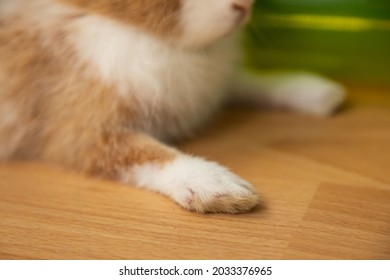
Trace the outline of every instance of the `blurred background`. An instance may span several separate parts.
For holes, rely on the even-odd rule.
[[[373,83],[390,84],[390,0],[257,0],[254,11],[252,20],[248,27],[245,36],[246,56],[246,65],[253,70],[281,70],[309,70],[321,73],[340,80],[347,80]]]

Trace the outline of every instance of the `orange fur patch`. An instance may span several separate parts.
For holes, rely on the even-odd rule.
[[[91,173],[113,178],[123,167],[150,162],[164,163],[175,158],[177,152],[147,136],[136,134],[132,126],[138,115],[138,105],[136,100],[122,100],[115,89],[102,83],[86,65],[81,65],[67,40],[67,31],[58,26],[53,26],[51,36],[42,36],[39,31],[26,31],[20,26],[3,23],[0,27],[0,82],[7,91],[0,95],[0,102],[10,102],[22,113],[12,126],[0,131],[0,140],[5,143],[13,140],[13,134],[23,132],[22,138],[11,158],[33,158],[68,166]]]
[[[97,13],[125,23],[129,23],[142,28],[158,36],[171,37],[177,36],[179,32],[178,20],[181,6],[181,0],[137,0],[127,1],[97,0],[59,0],[59,1],[82,8],[87,12],[93,11]]]

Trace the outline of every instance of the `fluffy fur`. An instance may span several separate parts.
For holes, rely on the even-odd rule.
[[[224,212],[235,213],[249,210],[257,204],[257,196],[249,184],[219,165],[185,155],[163,142],[188,136],[217,110],[230,91],[238,93],[234,98],[287,107],[320,115],[328,114],[342,101],[343,91],[339,86],[322,78],[307,74],[279,77],[248,79],[236,78],[234,71],[238,61],[235,34],[248,18],[253,0],[34,0],[0,0],[0,159],[35,159],[63,165],[91,174],[140,186],[165,194],[187,209],[200,212]]]

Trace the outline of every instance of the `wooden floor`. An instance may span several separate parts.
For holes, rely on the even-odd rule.
[[[251,213],[239,215],[201,215],[187,212],[168,199],[160,195],[110,182],[103,182],[83,177],[69,171],[36,163],[0,164],[0,259],[390,259],[390,89],[356,86],[350,87],[350,103],[337,115],[329,119],[320,119],[279,112],[262,112],[231,110],[224,113],[197,138],[180,146],[183,150],[218,161],[254,184],[262,197],[263,205]]]

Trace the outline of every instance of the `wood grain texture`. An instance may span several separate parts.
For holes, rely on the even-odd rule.
[[[187,212],[168,199],[158,194],[114,183],[87,178],[61,168],[37,163],[0,163],[0,259],[390,259],[390,89],[350,85],[350,99],[347,108],[328,120],[279,112],[263,112],[229,109],[196,138],[180,145],[183,150],[220,162],[255,185],[262,197],[262,206],[250,213],[239,215],[200,215]]]

